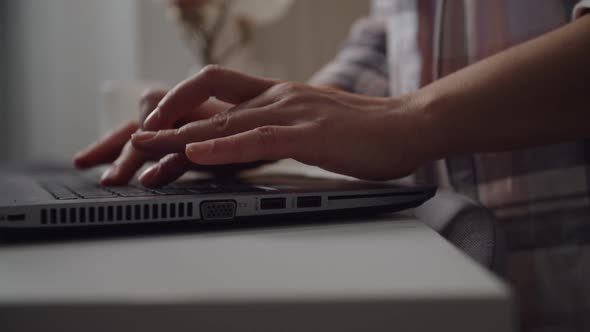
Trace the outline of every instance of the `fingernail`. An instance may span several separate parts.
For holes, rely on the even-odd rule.
[[[199,143],[195,143],[187,145],[186,151],[187,155],[196,155],[205,154],[209,152],[210,152],[212,144],[209,142],[201,142]]]
[[[74,155],[72,159],[75,166],[78,167],[82,167],[84,166],[83,157],[85,156],[85,152],[83,151],[81,151]]]
[[[158,172],[160,167],[159,165],[154,165],[142,173],[139,178],[140,182],[144,184],[150,184],[153,180],[155,176]]]
[[[152,139],[156,136],[156,132],[144,131],[142,132],[138,132],[134,134],[131,136],[133,141],[138,142],[146,142]]]
[[[86,151],[80,151],[76,153],[73,158],[75,160],[77,160],[83,157],[86,153]]]
[[[158,106],[150,113],[144,121],[143,126],[143,128],[150,128],[150,124],[156,120],[153,119],[159,118],[159,112],[160,114],[159,106]]]
[[[118,169],[116,166],[112,166],[103,173],[101,177],[101,183],[111,180],[112,178],[116,176],[117,170]]]

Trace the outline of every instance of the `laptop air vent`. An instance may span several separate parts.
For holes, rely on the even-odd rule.
[[[57,208],[42,209],[40,221],[41,225],[89,224],[99,224],[119,222],[131,222],[138,221],[186,219],[194,217],[193,210],[193,202],[181,202],[179,203],[143,204],[112,205],[85,207]]]
[[[159,205],[157,204],[152,204],[152,219],[159,219]]]

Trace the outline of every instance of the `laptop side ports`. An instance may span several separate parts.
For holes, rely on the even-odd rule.
[[[321,207],[322,203],[322,201],[321,196],[302,196],[297,198],[297,208],[316,208]]]
[[[200,211],[201,219],[206,221],[221,220],[230,220],[234,218],[236,214],[236,209],[237,205],[235,201],[231,200],[222,200],[218,201],[203,201],[200,205]]]
[[[26,215],[24,214],[10,214],[6,216],[6,220],[10,222],[14,222],[23,221],[26,219]]]
[[[274,198],[264,198],[260,200],[260,210],[272,210],[285,209],[286,207],[286,198],[282,197],[276,197]]]

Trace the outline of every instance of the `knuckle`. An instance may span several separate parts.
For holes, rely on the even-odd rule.
[[[257,143],[264,147],[265,151],[269,156],[274,155],[275,149],[277,145],[277,129],[272,126],[265,126],[263,127],[255,128],[255,132]]]
[[[311,102],[311,97],[303,94],[291,94],[293,95],[289,95],[284,98],[283,97],[282,103],[286,106],[296,106]]]
[[[283,82],[278,84],[275,88],[284,94],[295,94],[301,91],[303,87],[303,85],[299,83],[290,81],[286,81],[288,82]]]
[[[170,137],[177,139],[181,139],[186,136],[187,132],[187,130],[184,126],[179,128],[174,129],[170,129],[168,132]]]
[[[215,77],[221,73],[225,70],[222,66],[214,64],[210,64],[201,69],[201,71],[197,74],[203,77]]]
[[[226,128],[228,125],[230,116],[230,112],[226,111],[224,111],[216,114],[210,118],[210,122],[213,127],[219,129],[217,130],[222,130]]]
[[[302,84],[294,82],[285,82],[280,84],[280,86],[276,89],[279,89],[279,95],[283,103],[289,105],[298,104],[310,101],[312,96],[308,93],[306,86]]]
[[[175,130],[175,136],[178,137],[185,137],[189,135],[191,127],[187,125],[183,126],[182,126],[176,129]]]

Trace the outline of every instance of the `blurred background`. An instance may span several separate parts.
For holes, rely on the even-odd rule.
[[[170,10],[170,3],[163,0],[2,0],[0,4],[0,42],[3,47],[0,53],[0,99],[3,105],[0,109],[0,160],[21,159],[68,159],[78,150],[97,138],[100,132],[101,114],[105,107],[105,87],[152,84],[171,86],[199,68],[206,62],[187,41],[186,32]],[[281,15],[260,24],[252,24],[247,32],[248,43],[232,54],[226,65],[256,74],[299,81],[305,81],[337,52],[354,20],[368,13],[369,0],[288,0]],[[221,44],[244,37],[244,30],[229,28],[220,38]],[[246,5],[251,5],[245,0],[235,0]]]

